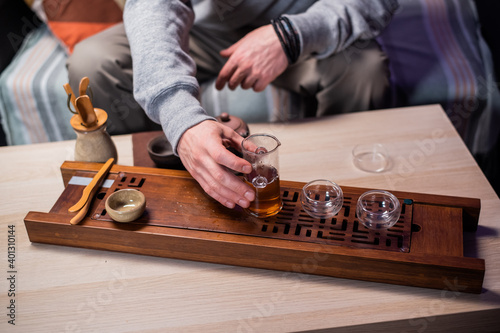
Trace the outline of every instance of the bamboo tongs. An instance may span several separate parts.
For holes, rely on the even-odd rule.
[[[87,91],[91,92],[89,85],[89,77],[85,77],[81,79],[79,86],[79,97],[76,97],[69,83],[64,84],[64,88],[68,96],[68,107],[72,113],[76,113],[80,116],[81,120],[81,125],[85,127],[90,128],[97,126],[98,119],[92,103],[91,99],[87,93]],[[72,104],[75,111],[73,111],[70,106],[70,102]]]
[[[80,199],[77,203],[68,209],[69,212],[78,212],[70,221],[71,224],[78,224],[85,216],[98,189],[101,185],[104,179],[111,168],[114,162],[114,158],[110,158],[101,168],[84,190]]]

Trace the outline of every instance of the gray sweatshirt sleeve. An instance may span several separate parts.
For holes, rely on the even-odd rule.
[[[189,54],[189,31],[194,21],[194,13],[189,0],[126,0],[124,12],[124,21],[133,61],[134,97],[151,119],[161,124],[176,153],[179,140],[186,130],[207,119],[215,120],[206,114],[199,102],[199,86],[195,77],[196,66]],[[388,22],[397,6],[397,0],[319,0],[313,4],[303,13],[287,15],[297,29],[301,42],[301,55],[322,58],[341,51],[360,38],[371,38],[377,35]],[[289,0],[275,0],[271,2],[285,9],[289,4]]]
[[[189,48],[188,44],[189,32],[194,20],[194,13],[188,1],[174,0],[127,0],[124,10],[124,23],[131,50],[133,62],[134,97],[152,120],[161,124],[163,129],[175,152],[180,138],[187,129],[207,119],[214,119],[206,114],[199,102],[199,86],[195,77],[196,65],[189,55]]]
[[[345,49],[358,39],[370,39],[376,37],[389,22],[392,16],[398,7],[398,0],[320,0],[313,4],[306,12],[292,15],[286,15],[292,22],[298,32],[301,44],[301,57],[313,56],[317,58],[324,58],[336,53],[340,52]]]

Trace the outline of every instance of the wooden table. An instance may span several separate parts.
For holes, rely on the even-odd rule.
[[[264,132],[276,135],[282,143],[280,150],[281,179],[303,181],[328,177],[341,185],[480,198],[482,206],[478,232],[464,236],[466,255],[487,260],[483,294],[458,293],[460,286],[451,286],[451,290],[435,290],[258,269],[238,267],[50,245],[30,243],[22,220],[29,211],[48,212],[64,189],[59,168],[64,161],[73,159],[74,141],[0,148],[1,192],[0,232],[2,259],[2,276],[0,280],[1,332],[272,332],[305,331],[328,332],[346,331],[353,332],[417,332],[470,331],[495,332],[500,330],[500,201],[439,105],[348,114],[298,123],[278,124],[254,124],[250,126],[251,133]],[[382,173],[369,173],[358,170],[352,164],[351,150],[357,143],[378,142],[386,145],[392,157],[392,169]],[[119,165],[133,165],[131,135],[113,137],[119,151]],[[15,326],[9,323],[9,313],[15,313]]]

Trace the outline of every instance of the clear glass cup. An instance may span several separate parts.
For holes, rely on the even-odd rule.
[[[389,192],[381,190],[372,190],[364,193],[358,198],[356,209],[356,214],[359,221],[366,227],[374,230],[391,228],[399,219],[401,211],[401,206],[397,197]]]
[[[252,166],[252,172],[244,176],[244,181],[248,184],[253,187],[256,194],[255,199],[245,211],[250,215],[261,218],[272,216],[281,211],[282,207],[281,192],[279,178],[279,162],[278,149],[281,144],[277,138],[268,134],[254,134],[242,140],[242,150],[243,158],[250,162]]]
[[[390,165],[390,159],[385,146],[379,143],[372,143],[370,144],[363,144],[355,146],[352,152],[354,165],[361,170],[374,173],[381,172],[388,169]]]
[[[330,218],[336,215],[341,210],[343,203],[343,190],[335,183],[325,179],[317,179],[319,180],[314,180],[306,184],[303,188],[301,194],[301,203],[304,210],[306,212],[313,218],[324,219]]]

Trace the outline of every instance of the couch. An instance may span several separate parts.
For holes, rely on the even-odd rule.
[[[471,152],[480,162],[492,164],[490,156],[497,154],[500,125],[500,96],[494,73],[494,65],[490,49],[483,38],[476,5],[473,0],[400,0],[400,6],[389,25],[377,39],[388,55],[394,94],[393,107],[440,103]],[[90,35],[114,23],[117,19],[92,25],[85,29],[77,29],[86,25],[73,17],[73,22],[58,19],[54,14],[66,0],[26,0],[33,13],[24,13],[20,20],[23,29],[9,28],[17,33],[15,48],[10,37],[12,58],[0,75],[0,118],[4,144],[13,145],[72,139],[76,137],[68,122],[72,115],[68,109],[66,94],[62,86],[68,81],[65,61],[74,43],[87,36],[68,36],[67,31],[86,31]],[[271,86],[260,94],[240,89],[234,92],[226,90],[218,92],[212,83],[207,83],[202,88],[201,102],[210,114],[216,115],[227,111],[243,118],[248,122],[275,121],[282,119],[283,114],[293,114],[300,107],[295,96]],[[90,5],[94,16],[103,3],[115,1],[93,0],[94,4]],[[124,1],[117,0],[113,5],[120,11]],[[24,4],[21,0],[6,0],[10,3],[14,1]],[[109,8],[100,12],[111,13]]]

